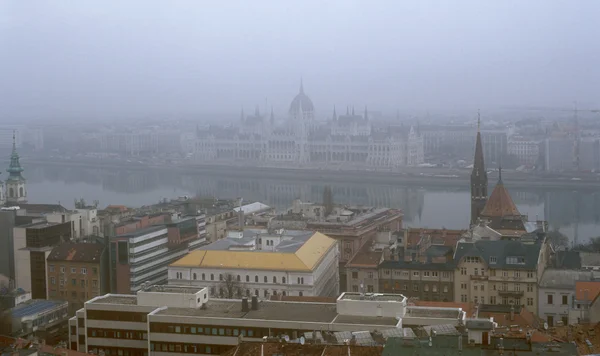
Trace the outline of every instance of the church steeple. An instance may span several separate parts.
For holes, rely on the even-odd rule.
[[[470,179],[471,191],[471,226],[477,223],[479,217],[487,202],[488,194],[488,183],[487,174],[485,168],[484,158],[481,138],[480,127],[481,123],[480,114],[478,111],[477,132],[473,167]]]
[[[332,117],[333,121],[337,121],[337,117],[335,105],[334,106],[333,111],[333,115]]]
[[[21,174],[24,170],[20,164],[19,157],[16,147],[16,133],[17,132],[13,131],[13,144],[9,167],[8,166],[7,172],[10,174],[6,181],[7,201],[16,203],[17,202],[25,202],[27,194],[25,188],[25,184],[26,180]]]

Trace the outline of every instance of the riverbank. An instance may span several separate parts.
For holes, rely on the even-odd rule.
[[[218,176],[277,179],[295,181],[315,181],[331,183],[339,182],[350,183],[362,183],[366,182],[390,185],[402,184],[419,186],[460,187],[468,186],[469,176],[468,171],[455,171],[445,174],[439,170],[424,168],[420,169],[410,168],[405,172],[371,171],[344,169],[346,170],[326,170],[310,168],[291,168],[212,165],[147,165],[136,163],[125,163],[100,161],[50,160],[28,159],[26,164],[31,165],[113,169],[170,171],[188,174],[202,174]],[[600,188],[600,180],[585,179],[575,180],[565,178],[559,179],[521,173],[503,172],[503,182],[513,188],[537,188],[574,189],[591,190]],[[494,184],[494,177],[490,177],[490,183]]]

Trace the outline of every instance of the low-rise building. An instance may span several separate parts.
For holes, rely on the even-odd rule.
[[[554,326],[560,321],[564,325],[569,325],[569,309],[571,309],[575,295],[575,289],[577,281],[591,281],[593,276],[591,271],[551,269],[546,269],[541,278],[539,284],[539,299],[537,315],[545,320],[549,326]]]
[[[256,296],[240,300],[210,299],[207,288],[193,288],[189,286],[147,286],[135,295],[107,295],[91,299],[69,322],[71,326],[70,345],[78,350],[109,355],[119,355],[127,353],[131,356],[180,354],[189,353],[204,355],[220,354],[229,351],[239,344],[240,340],[247,342],[261,342],[266,338],[278,336],[295,340],[303,336],[316,335],[313,339],[317,342],[318,337],[331,332],[379,331],[383,333],[389,330],[402,333],[402,324],[418,326],[444,324],[457,326],[465,323],[465,313],[458,308],[431,308],[407,307],[405,297],[401,295],[345,293],[338,297],[335,303],[291,302],[259,300]]]
[[[274,231],[250,229],[229,231],[229,236],[192,252],[169,266],[169,283],[180,285],[187,284],[198,287],[205,286],[209,288],[211,296],[228,298],[254,295],[267,299],[272,295],[317,296],[338,296],[338,254],[336,241],[318,232],[306,231]]]
[[[575,283],[575,297],[571,303],[571,307],[569,310],[569,324],[595,324],[600,322],[600,297],[600,281],[591,281],[587,282],[581,281]]]
[[[64,301],[57,301],[33,299],[20,304],[6,312],[10,318],[2,320],[4,324],[10,322],[10,336],[21,338],[29,338],[38,337],[51,344],[55,344],[59,341],[66,338],[68,319],[68,303]]]
[[[178,260],[192,251],[197,249],[206,242],[205,215],[199,215],[174,220],[167,224],[158,225],[126,234],[110,237],[109,247],[111,291],[122,294],[134,293],[141,288],[143,283],[166,283],[168,279],[168,265]]]
[[[108,277],[104,254],[108,253],[104,245],[97,243],[69,243],[58,244],[51,252],[47,258],[48,299],[68,301],[71,316],[88,300],[108,292]]]

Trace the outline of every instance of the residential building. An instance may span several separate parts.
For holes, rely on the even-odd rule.
[[[229,298],[254,295],[267,299],[272,295],[313,296],[337,296],[339,291],[338,272],[338,253],[336,240],[317,232],[307,231],[276,231],[246,229],[238,231],[230,231],[228,237],[202,247],[169,265],[169,283],[178,285],[187,284],[199,287],[205,286],[209,288],[211,297]]]
[[[364,115],[357,115],[348,109],[346,115],[338,116],[334,108],[332,119],[325,123],[315,120],[315,111],[312,101],[305,93],[301,84],[299,92],[292,101],[288,113],[288,120],[280,125],[276,123],[272,110],[270,117],[261,114],[258,106],[252,116],[245,116],[243,109],[239,124],[233,127],[213,126],[203,129],[197,129],[197,136],[194,157],[197,162],[208,163],[219,162],[287,166],[300,164],[313,167],[378,167],[387,169],[421,164],[424,160],[424,144],[420,133],[412,127],[390,128],[376,128],[369,119],[369,114],[366,108]]]
[[[594,279],[591,271],[552,269],[546,269],[541,278],[539,284],[539,302],[537,315],[545,320],[549,326],[556,326],[560,321],[564,325],[569,325],[569,311],[571,308],[575,297],[576,285],[577,281],[590,281]]]
[[[404,259],[396,260],[388,260],[381,262],[378,269],[379,279],[379,291],[382,292],[402,293],[408,297],[426,301],[443,301],[445,302],[454,301],[455,281],[454,271],[455,265],[452,259],[452,247],[440,245],[432,245],[423,252],[419,259],[413,259],[409,256],[405,256]]]
[[[25,225],[17,226],[13,229],[15,265],[15,276],[16,286],[30,292],[31,290],[33,299],[47,299],[47,257],[55,246],[63,242],[71,241],[71,223],[67,222],[63,223],[51,223],[44,221],[40,221]]]
[[[207,288],[192,288],[188,286],[147,286],[135,296],[107,295],[91,299],[69,322],[71,326],[70,341],[71,347],[83,351],[113,355],[128,352],[130,356],[142,356],[146,354],[173,354],[192,353],[204,355],[220,354],[234,348],[242,340],[246,342],[263,342],[264,338],[286,335],[293,340],[303,336],[308,339],[324,341],[328,333],[373,330],[396,333],[403,330],[402,325],[423,326],[442,323],[456,326],[466,321],[464,312],[457,308],[436,308],[406,307],[406,297],[401,295],[381,294],[362,295],[357,293],[344,293],[337,298],[336,303],[290,302],[260,300],[256,297],[239,300],[211,299]]]
[[[110,276],[111,283],[110,290],[117,293],[124,294],[134,293],[141,288],[142,284],[146,282],[153,283],[166,283],[168,279],[168,265],[178,260],[190,252],[198,248],[206,242],[205,215],[197,215],[174,220],[166,224],[157,225],[133,232],[115,236],[109,238]]]
[[[444,228],[440,229],[408,228],[402,230],[397,242],[396,253],[400,259],[408,258],[411,260],[417,260],[425,263],[426,257],[424,253],[429,247],[433,245],[455,247],[457,242],[462,238],[462,235],[466,233],[466,230],[449,230]]]
[[[36,299],[32,299],[18,305],[8,311],[11,332],[9,336],[31,339],[36,336],[50,344],[55,344],[66,337],[67,333],[68,317],[68,303],[64,301],[57,301]]]
[[[384,257],[384,253],[383,249],[373,249],[369,244],[365,244],[361,250],[346,264],[346,272],[347,280],[346,285],[351,292],[374,293],[380,292],[378,267]]]
[[[544,271],[548,258],[547,246],[543,235],[532,234],[526,238],[522,237],[520,241],[514,240],[481,240],[473,242],[461,241],[457,244],[454,259],[456,270],[454,279],[455,285],[455,301],[487,304],[524,305],[529,311],[536,313],[538,309],[538,283]]]
[[[104,254],[108,253],[104,245],[97,243],[78,243],[68,242],[55,246],[47,258],[48,299],[68,301],[71,316],[81,308],[86,301],[97,296],[107,293],[108,277]]]
[[[571,307],[569,310],[569,324],[595,324],[600,322],[600,304],[599,300],[600,292],[600,281],[579,281],[575,283],[575,297],[571,302]]]

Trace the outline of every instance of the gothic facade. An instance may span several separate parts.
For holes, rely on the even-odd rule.
[[[315,119],[315,111],[312,101],[305,93],[302,83],[299,92],[290,104],[287,121],[281,124],[276,124],[273,112],[269,116],[261,114],[257,107],[253,115],[245,116],[243,110],[238,126],[213,126],[197,131],[194,157],[197,163],[224,162],[240,162],[280,166],[295,165],[330,168],[337,166],[362,168],[375,167],[393,168],[418,165],[424,162],[423,141],[421,136],[413,127],[389,128],[375,128],[369,119],[367,108],[362,116],[347,108],[346,115],[338,116],[334,107],[333,118],[326,122],[320,122]]]

